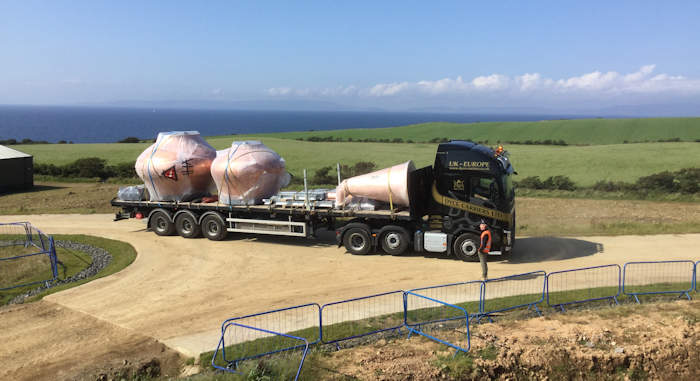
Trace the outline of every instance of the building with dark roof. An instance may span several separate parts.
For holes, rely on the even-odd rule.
[[[0,145],[0,192],[29,189],[33,187],[33,156],[24,153],[5,146]]]

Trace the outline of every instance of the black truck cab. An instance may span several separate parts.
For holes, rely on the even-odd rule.
[[[429,197],[425,197],[422,210],[425,215],[423,229],[423,249],[430,251],[438,251],[441,246],[448,252],[464,260],[478,260],[477,251],[479,244],[479,225],[482,220],[486,222],[493,235],[492,255],[509,255],[513,247],[515,227],[515,203],[512,177],[515,173],[507,152],[500,147],[495,150],[482,145],[467,141],[451,141],[439,145],[431,172],[432,181],[423,181],[430,184]]]

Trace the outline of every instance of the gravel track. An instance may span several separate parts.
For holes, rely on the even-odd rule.
[[[144,221],[132,220],[112,222],[113,215],[35,215],[31,216],[0,216],[2,222],[27,220],[49,234],[87,234],[129,242],[139,254],[133,264],[118,273],[45,297],[45,300],[137,333],[154,338],[190,357],[216,347],[221,322],[227,318],[312,302],[325,303],[383,292],[476,279],[480,276],[480,265],[432,255],[412,254],[398,258],[387,255],[354,256],[335,246],[332,234],[313,241],[291,238],[232,235],[225,241],[215,242],[204,239],[184,239],[180,237],[160,237],[147,230]],[[514,255],[509,261],[494,260],[489,263],[489,276],[494,277],[540,270],[552,271],[638,260],[679,259],[697,259],[700,234],[647,236],[539,237],[519,238]],[[41,362],[41,356],[20,351],[12,352],[15,359],[35,358]],[[22,334],[4,344],[9,348],[22,348]],[[94,340],[110,345],[98,335]],[[22,326],[7,329],[22,332]]]

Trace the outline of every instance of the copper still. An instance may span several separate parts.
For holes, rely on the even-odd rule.
[[[349,203],[353,198],[364,197],[370,199],[382,201],[393,205],[410,206],[408,191],[408,173],[414,171],[415,167],[412,160],[404,163],[363,175],[357,176],[343,180],[338,186],[335,191],[336,205],[341,207]]]
[[[216,150],[212,147],[195,131],[175,131],[159,133],[155,143],[146,149],[137,159],[135,169],[138,175],[144,182],[150,196],[150,201],[188,201],[209,194],[213,189],[213,181],[211,177],[210,169],[212,162],[216,156]]]
[[[274,151],[259,141],[241,141],[233,143],[231,147],[217,152],[217,156],[211,167],[211,174],[216,184],[219,196],[219,202],[231,205],[248,205],[261,203],[263,198],[268,198],[278,193],[282,187],[288,185],[290,177],[285,168],[285,161]]]

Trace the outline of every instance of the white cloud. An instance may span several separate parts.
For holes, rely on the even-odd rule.
[[[369,89],[369,94],[375,96],[388,96],[395,95],[406,90],[410,86],[408,82],[403,82],[399,83],[378,84]]]
[[[281,96],[288,95],[292,93],[292,89],[288,87],[279,87],[275,88],[270,88],[266,91],[269,95],[276,96]]]
[[[598,70],[583,74],[559,79],[547,78],[536,72],[513,76],[495,73],[466,80],[461,76],[432,80],[408,81],[376,84],[366,88],[358,88],[354,85],[319,89],[295,89],[284,87],[267,89],[268,94],[276,96],[322,96],[326,97],[347,96],[393,97],[403,95],[423,96],[456,95],[476,95],[489,93],[508,95],[515,97],[528,97],[534,95],[560,97],[564,95],[597,97],[625,94],[650,94],[661,93],[700,94],[700,80],[662,73],[654,75],[656,65],[643,65],[637,71],[625,74],[612,71],[603,72]]]
[[[508,86],[509,78],[503,75],[497,74],[491,74],[493,75],[475,77],[471,82],[474,88],[478,89],[495,90],[502,89]]]
[[[527,73],[522,75],[515,78],[516,83],[518,84],[521,91],[527,91],[531,89],[535,88],[540,85],[541,79],[541,75],[538,73]],[[547,85],[549,85],[550,81]]]

